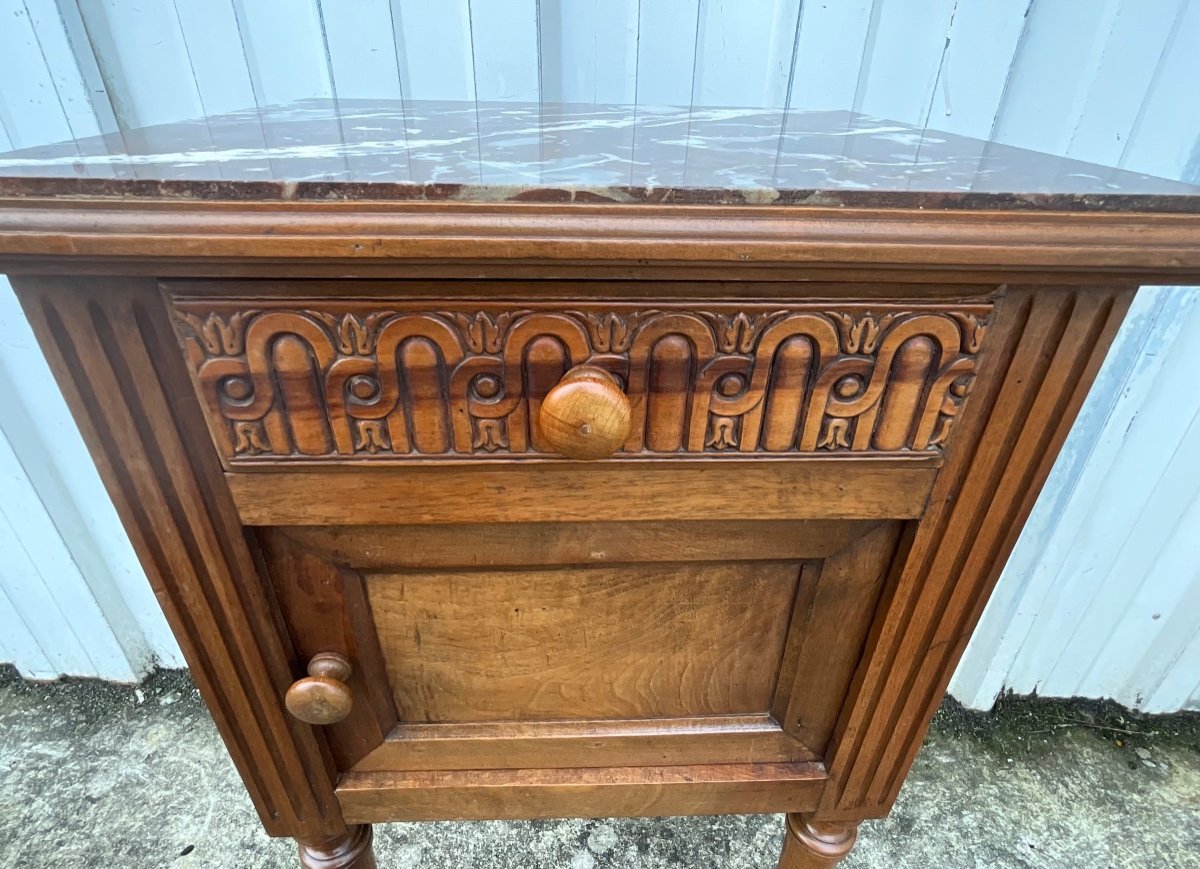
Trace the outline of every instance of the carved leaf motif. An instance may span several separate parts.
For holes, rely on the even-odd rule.
[[[964,349],[969,353],[978,353],[987,329],[987,321],[979,318],[974,313],[954,312],[950,315],[958,322],[963,336]]]
[[[839,324],[845,351],[849,353],[859,353],[870,354],[876,351],[880,337],[895,320],[908,315],[908,312],[893,312],[878,316],[870,314],[857,318],[847,312],[827,312],[827,316],[831,317]]]
[[[394,314],[394,312],[384,311],[372,313],[360,318],[348,313],[339,318],[332,313],[312,310],[304,312],[322,322],[333,332],[337,340],[339,352],[349,355],[365,356],[374,352],[379,323]]]
[[[718,346],[722,352],[746,354],[751,353],[764,327],[786,315],[786,311],[760,313],[750,316],[740,311],[732,315],[720,313],[708,313],[704,315],[712,325],[717,338]]]
[[[378,421],[368,420],[358,420],[356,425],[355,450],[364,451],[373,455],[379,452],[390,451],[392,448],[382,423]]]
[[[234,424],[235,441],[234,450],[235,454],[244,454],[252,456],[272,451],[260,421],[242,421]]]
[[[442,314],[458,326],[471,352],[495,354],[501,351],[504,338],[512,322],[526,312],[521,311],[503,312],[493,315],[487,312],[479,311],[472,314],[461,312],[451,312]]]
[[[727,417],[713,416],[711,422],[709,432],[704,445],[718,450],[737,448],[738,444],[735,428],[735,419]]]
[[[178,316],[201,342],[209,355],[237,356],[244,352],[244,325],[259,311],[253,310],[232,312],[225,320],[214,312],[203,319],[194,314],[178,311]]]
[[[501,421],[496,419],[474,419],[475,430],[472,445],[473,449],[483,449],[486,453],[508,448],[507,438]]]
[[[628,350],[641,323],[659,313],[655,310],[643,310],[622,315],[612,312],[600,313],[581,311],[567,312],[583,321],[587,328],[595,353],[624,352]]]
[[[930,438],[929,445],[939,447],[947,441],[953,424],[953,417],[945,415],[941,415],[938,419],[935,430]]]
[[[830,450],[839,449],[848,449],[850,445],[848,434],[849,430],[849,420],[842,418],[828,418],[821,438],[817,443],[817,448]]]

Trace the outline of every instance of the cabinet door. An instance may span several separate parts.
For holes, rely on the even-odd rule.
[[[606,522],[404,526],[280,527],[257,530],[267,566],[301,665],[320,653],[337,652],[351,661],[351,713],[324,728],[343,782],[339,792],[352,815],[364,798],[380,813],[406,818],[495,813],[477,776],[519,770],[584,776],[665,768],[697,778],[743,774],[754,787],[740,798],[721,789],[720,806],[695,793],[669,811],[752,811],[767,792],[776,800],[790,787],[792,802],[807,805],[823,776],[821,759],[861,654],[904,523],[849,520],[735,521],[698,520],[638,523]],[[562,794],[540,792],[506,798],[504,817],[562,814]]]

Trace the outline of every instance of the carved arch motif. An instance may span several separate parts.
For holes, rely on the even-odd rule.
[[[918,304],[900,308],[879,303],[705,304],[702,309],[671,304],[572,305],[567,309],[324,300],[176,299],[175,324],[219,448],[227,462],[382,460],[545,455],[535,421],[542,398],[567,368],[586,362],[606,368],[624,383],[633,405],[634,426],[623,453],[661,457],[730,454],[927,453],[941,450],[970,391],[990,312],[988,304]]]

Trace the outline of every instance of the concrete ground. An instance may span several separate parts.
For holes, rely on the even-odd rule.
[[[1106,705],[1008,700],[992,715],[968,714],[950,704],[942,709],[890,818],[864,824],[858,846],[843,866],[887,869],[956,867],[1200,867],[1200,716],[1141,718]],[[0,677],[0,867],[129,867],[220,867],[226,869],[296,866],[292,844],[264,836],[202,703],[184,674],[160,673],[138,689],[91,683],[28,685],[5,671]],[[686,867],[749,869],[774,867],[781,839],[781,818],[768,815],[662,819],[378,825],[376,843],[381,869],[552,867],[575,869]]]

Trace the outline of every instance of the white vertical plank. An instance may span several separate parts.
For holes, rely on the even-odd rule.
[[[339,99],[388,100],[403,100],[391,6],[390,0],[324,0],[318,3],[335,91]]]
[[[1192,619],[1193,636],[1189,642],[1173,655],[1172,665],[1161,682],[1142,707],[1150,713],[1169,713],[1183,709],[1200,710],[1200,627],[1194,624],[1194,614],[1200,605],[1194,596],[1189,601],[1191,608],[1182,612],[1182,617]],[[1192,575],[1192,589],[1200,589],[1200,576]]]
[[[696,74],[692,98],[692,106],[721,107],[782,108],[786,106],[795,49],[800,4],[787,0],[704,0],[697,36]]]
[[[405,97],[410,100],[446,100],[475,101],[474,62],[471,41],[470,13],[468,0],[444,0],[431,4],[424,0],[392,0],[392,4]]]
[[[243,37],[234,6],[226,0],[173,0],[173,6],[187,52],[189,65],[204,117],[244,112],[244,122],[234,128],[227,122],[218,126],[207,125],[207,134],[214,149],[265,149],[268,143],[263,125],[253,114],[257,101],[248,61],[243,48]],[[256,167],[247,159],[240,160],[236,171],[240,177],[256,168],[265,178],[271,173],[271,162],[265,158],[258,161]],[[202,174],[211,177],[223,177],[226,173],[224,165],[217,162],[187,170],[190,175]]]
[[[91,597],[115,632],[132,666],[144,668],[152,657],[168,667],[183,667],[182,657],[78,431],[8,283],[0,277],[0,407],[0,437],[5,435],[38,497],[37,508],[49,513],[57,535],[87,584],[77,593]]]
[[[871,23],[875,0],[842,0],[842,2],[806,2],[801,5],[799,31],[792,82],[790,109],[804,111],[843,111],[852,108]]]
[[[27,7],[40,34],[46,26],[52,26],[57,13],[57,23],[62,29],[76,67],[80,74],[101,134],[117,133],[119,127],[112,101],[104,82],[78,3],[61,0],[27,0]],[[54,67],[54,55],[48,54]]]
[[[1154,505],[1160,522],[1172,531],[1152,553],[1148,535],[1132,532],[1137,545],[1126,549],[1143,557],[1142,574],[1145,578],[1139,585],[1136,572],[1130,577],[1130,600],[1112,633],[1097,645],[1082,684],[1110,686],[1107,693],[1148,712],[1173,711],[1184,706],[1190,698],[1187,693],[1170,698],[1172,670],[1187,665],[1181,658],[1200,631],[1200,545],[1200,472],[1193,471],[1190,484],[1178,479],[1187,489],[1181,504],[1168,502]],[[1168,474],[1182,474],[1200,463],[1200,418],[1198,414],[1190,439],[1182,444]],[[1200,676],[1200,668],[1189,672],[1193,685]],[[1125,565],[1114,566],[1113,573],[1129,565],[1124,553]],[[1092,650],[1080,649],[1084,655]],[[1158,709],[1158,705],[1174,703]]]
[[[166,123],[203,116],[204,112],[193,78],[186,45],[173,6],[161,3],[131,5],[114,0],[78,0],[78,8],[119,123],[124,129]]]
[[[701,0],[658,0],[639,4],[635,100],[638,105],[654,107],[686,106],[691,104],[696,51],[696,37]]]
[[[327,67],[323,38],[315,0],[233,0],[245,55],[258,104],[262,106],[283,105],[306,99],[327,99],[333,96],[331,79]]]
[[[0,121],[13,148],[19,148],[74,139],[71,127],[23,0],[0,0],[0,74]]]
[[[924,125],[937,130],[984,139],[988,138],[1003,94],[1015,53],[1026,23],[1026,17],[1034,0],[1008,0],[999,3],[988,0],[959,0],[954,12],[941,65]]]
[[[3,584],[0,582],[0,662],[13,664],[24,678],[38,680],[52,680],[60,675],[57,669],[47,656],[13,605]]]
[[[255,93],[242,43],[242,38],[234,8],[229,2],[214,2],[210,0],[174,0],[173,5],[186,49],[188,61],[204,115],[210,116],[252,108],[256,105]]]
[[[538,13],[536,0],[508,0],[502,3],[491,0],[468,1],[476,97],[481,102],[497,101],[535,103],[540,99],[538,44]]]
[[[1115,696],[1132,681],[1135,671],[1142,688],[1135,694],[1147,694],[1161,681],[1164,672],[1147,669],[1136,651],[1163,629],[1162,615],[1172,612],[1186,592],[1187,558],[1200,555],[1195,534],[1200,527],[1200,408],[1190,408],[1190,424],[1178,439],[1130,444],[1167,453],[1162,464],[1136,450],[1125,450],[1109,475],[1110,486],[1125,485],[1137,474],[1153,475],[1153,484],[1141,510],[1136,510],[1137,502],[1131,504],[1121,525],[1108,524],[1102,519],[1092,526],[1097,535],[1106,533],[1117,542],[1099,546],[1094,540],[1089,548],[1099,553],[1095,563],[1088,557],[1083,568],[1069,577],[1087,580],[1089,595],[1081,600],[1079,622],[1065,640],[1065,650],[1043,679],[1048,691],[1060,694],[1096,684],[1106,695]],[[1136,696],[1121,698],[1126,702],[1139,701]]]
[[[550,103],[613,104],[632,105],[637,96],[638,32],[638,0],[540,0],[540,41],[543,99]]]
[[[1110,23],[1117,12],[1119,0],[1055,0],[1051,2],[1035,2],[1031,8],[990,138],[1011,145],[1058,154],[1065,152],[1111,28]]]
[[[63,675],[98,675],[121,681],[135,681],[135,673],[103,612],[99,609],[32,486],[4,437],[0,437],[0,522],[0,551],[5,554],[0,571],[0,581],[8,598],[49,659],[52,667]]]
[[[1177,18],[1186,0],[1123,0],[1109,23],[1109,30],[1085,97],[1079,108],[1066,152],[1069,157],[1114,166],[1122,155],[1149,87],[1159,67],[1166,46],[1177,25]]]
[[[1196,182],[1200,180],[1200,136],[1195,119],[1200,119],[1200,63],[1200,3],[1190,2],[1184,4],[1174,30],[1163,53],[1160,66],[1143,100],[1119,162],[1122,168]]]
[[[102,125],[95,108],[88,83],[85,79],[63,16],[54,0],[22,0],[36,33],[43,60],[52,78],[60,106],[75,139],[97,135],[114,129],[111,125]],[[87,46],[81,44],[85,59],[95,63]],[[102,92],[99,96],[104,106],[108,108],[107,94]]]
[[[866,114],[915,125],[923,125],[941,64],[954,10],[954,0],[911,0],[905,3],[883,2],[876,4],[876,20],[869,38],[856,90],[854,109]]]

